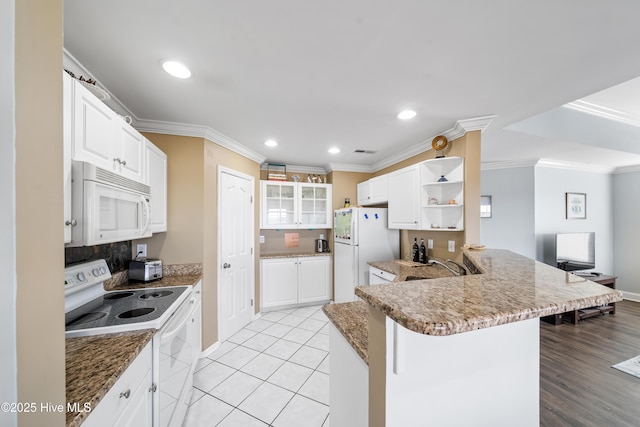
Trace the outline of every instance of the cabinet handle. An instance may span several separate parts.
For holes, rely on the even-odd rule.
[[[121,392],[119,396],[121,398],[123,397],[128,399],[130,396],[130,389],[128,389],[124,392]]]
[[[126,166],[126,160],[122,160],[121,163],[123,166]]]
[[[77,221],[74,219],[71,220],[67,220],[65,223],[66,226],[75,226],[77,225]]]
[[[121,163],[121,162],[120,158],[114,158],[113,161],[116,162]]]
[[[223,269],[226,269],[231,267],[232,266],[228,263],[224,263],[223,265]]]
[[[156,392],[157,388],[157,385],[155,384],[151,384],[153,385],[149,388],[149,392]]]

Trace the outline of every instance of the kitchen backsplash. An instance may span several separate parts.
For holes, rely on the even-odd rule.
[[[112,274],[127,269],[131,259],[132,245],[132,241],[126,241],[94,246],[81,247],[65,248],[65,267],[71,264],[101,259],[105,259],[108,266]]]
[[[322,229],[310,230],[302,229],[276,230],[262,229],[259,234],[265,237],[265,243],[260,245],[260,254],[285,253],[306,253],[315,251],[315,242],[321,234],[324,235],[324,239],[329,240],[332,229]],[[287,247],[285,240],[285,234],[297,234],[298,242],[298,247]]]

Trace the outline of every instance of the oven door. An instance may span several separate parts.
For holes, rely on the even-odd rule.
[[[197,308],[195,298],[191,297],[184,301],[165,326],[161,328],[157,334],[159,342],[158,379],[158,398],[157,405],[159,418],[157,425],[162,427],[171,426],[181,426],[191,398],[193,381],[193,374],[196,362],[197,350],[194,345],[192,337],[194,324],[191,320]]]
[[[84,185],[84,225],[85,245],[88,246],[112,242],[136,239],[151,236],[151,229],[150,225],[151,215],[150,197],[147,195],[114,187],[93,181],[85,180]]]

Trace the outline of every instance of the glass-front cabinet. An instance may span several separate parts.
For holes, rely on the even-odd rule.
[[[268,181],[262,180],[261,185],[261,228],[266,229],[322,228],[331,228],[332,213],[331,184],[319,184],[288,182]]]

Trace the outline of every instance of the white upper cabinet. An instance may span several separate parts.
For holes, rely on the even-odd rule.
[[[366,206],[384,204],[388,203],[388,173],[357,184],[357,193],[358,205]]]
[[[327,228],[332,228],[332,184],[319,184],[271,181],[263,180],[261,184],[261,229]]]
[[[145,162],[144,156],[145,152],[144,137],[87,89],[79,81],[73,80],[73,124],[72,159],[86,161],[107,170],[139,182],[144,182],[146,175],[144,170]]]
[[[149,185],[150,183],[146,181],[147,175],[144,170],[145,162],[146,139],[136,130],[118,116],[114,122],[116,124],[114,150],[114,160],[113,165],[116,172],[123,176]]]
[[[150,186],[151,192],[151,201],[152,205],[151,212],[151,227],[152,233],[167,232],[167,155],[151,142],[145,139],[146,155],[145,154],[146,162],[146,183]]]
[[[417,164],[392,172],[388,174],[388,188],[393,189],[389,192],[388,203],[388,227],[391,229],[420,229],[420,165]]]
[[[74,113],[73,122],[74,129],[73,136],[72,157],[77,160],[87,161],[110,171],[113,169],[112,147],[114,139],[116,114],[78,81],[74,80],[74,98],[73,109]]]

